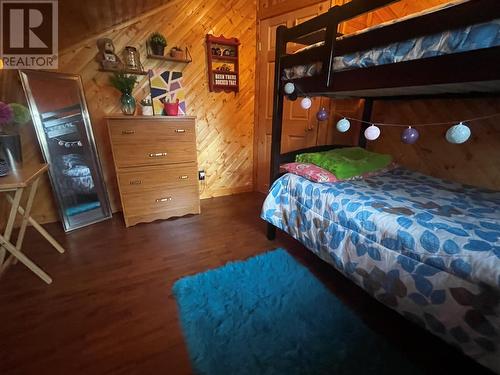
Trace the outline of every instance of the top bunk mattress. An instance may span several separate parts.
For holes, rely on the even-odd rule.
[[[401,168],[383,174],[361,180],[332,183],[315,183],[293,174],[286,174],[275,182],[264,204],[262,218],[280,228],[289,232],[307,234],[306,246],[312,249],[321,248],[323,243],[321,233],[315,234],[314,227],[326,225],[331,239],[329,245],[338,247],[350,239],[357,247],[358,252],[364,247],[372,256],[378,259],[377,254],[371,254],[370,249],[374,252],[386,251],[399,254],[398,261],[418,261],[430,264],[444,272],[476,284],[484,283],[500,290],[500,193],[445,181]],[[341,237],[342,233],[351,233]]]
[[[368,50],[360,51],[341,56],[335,57],[333,67],[334,71],[341,71],[420,59],[449,54],[458,53],[500,46],[500,18],[488,22],[472,25],[462,28],[393,43]],[[310,64],[284,69],[283,79],[295,79],[313,76],[322,72],[322,62]],[[313,48],[323,44],[322,42],[306,48]],[[361,32],[369,32],[368,29]],[[295,52],[298,53],[304,49]]]

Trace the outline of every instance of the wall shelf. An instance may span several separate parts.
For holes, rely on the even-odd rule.
[[[238,59],[238,57],[236,56],[229,56],[213,55],[212,53],[212,59],[216,60],[229,61],[237,61]]]
[[[209,91],[214,92],[239,92],[239,48],[240,43],[237,38],[225,38],[222,34],[218,37],[207,33],[206,38],[208,67]]]

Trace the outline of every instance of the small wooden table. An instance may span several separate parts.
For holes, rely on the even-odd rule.
[[[0,275],[5,271],[10,264],[14,264],[18,260],[22,263],[49,285],[52,281],[50,276],[23,254],[21,250],[23,240],[25,235],[27,224],[30,223],[59,253],[64,253],[64,248],[38,223],[30,216],[31,209],[33,204],[40,178],[48,169],[48,164],[37,164],[24,166],[16,171],[12,171],[10,175],[4,177],[0,177],[0,192],[3,192],[7,200],[11,205],[10,211],[3,236],[0,233]],[[10,242],[12,232],[15,220],[18,213],[22,216],[22,221],[16,241],[15,245]],[[25,208],[20,206],[21,199],[25,190],[30,187],[30,189]],[[11,254],[6,259],[6,251]]]

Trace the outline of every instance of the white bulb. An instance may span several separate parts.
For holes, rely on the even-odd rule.
[[[377,139],[380,135],[381,131],[380,130],[377,126],[373,125],[372,125],[366,129],[364,133],[365,138],[368,140],[373,140]]]
[[[285,84],[284,88],[284,92],[287,94],[292,94],[295,90],[295,85],[291,82],[289,82]]]
[[[344,118],[338,121],[336,127],[339,132],[345,132],[349,130],[350,126],[350,122],[348,119]]]
[[[308,109],[312,106],[312,102],[310,98],[308,97],[306,97],[301,100],[301,107],[304,109]]]

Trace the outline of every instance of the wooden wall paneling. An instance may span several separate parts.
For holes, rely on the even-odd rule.
[[[450,145],[444,138],[446,131],[451,125],[419,128],[420,140],[414,145],[405,145],[400,140],[402,128],[383,127],[380,139],[369,143],[368,147],[375,151],[392,154],[398,163],[409,168],[434,176],[469,184],[500,190],[500,170],[498,161],[500,160],[500,124],[497,118],[471,123],[472,138],[463,145]],[[486,115],[500,112],[500,99],[466,99],[446,100],[423,100],[376,102],[374,106],[373,121],[395,123],[422,123],[458,120]],[[430,0],[414,1],[404,0],[376,11],[367,26],[370,26],[421,11],[448,2],[447,0]]]
[[[193,63],[186,65],[183,72],[189,114],[197,116],[198,140],[199,166],[207,171],[207,189],[204,190],[203,197],[222,195],[235,191],[247,191],[252,189],[252,155],[254,74],[255,44],[255,3],[240,1],[232,1],[223,3],[219,0],[213,0],[209,2],[195,1],[187,3],[178,3],[171,6],[168,11],[152,16],[111,35],[118,50],[122,50],[126,44],[139,46],[145,69],[161,66],[182,69],[182,65],[174,66],[168,63],[146,60],[144,42],[152,31],[159,30],[166,35],[169,45],[188,45],[193,58]],[[242,43],[240,48],[241,58],[241,91],[238,95],[221,93],[207,93],[206,58],[204,35],[209,32],[239,37]],[[103,77],[101,73],[95,74],[95,63],[90,62],[82,70],[89,73],[89,77],[84,77],[84,84],[89,81],[91,89],[97,84],[95,91],[102,103],[97,103],[93,121],[101,121],[99,107],[103,104],[106,113],[118,111],[116,98],[120,95],[108,87],[107,76]],[[110,149],[105,138],[103,148]],[[147,86],[147,79],[143,79],[142,87]],[[81,61],[77,55],[74,59]]]
[[[253,190],[253,131],[256,41],[256,3],[243,0],[199,0],[184,2],[174,1],[158,8],[158,12],[149,11],[146,16],[127,21],[124,27],[118,25],[105,34],[101,33],[64,49],[59,55],[59,71],[80,74],[82,78],[97,145],[112,206],[114,212],[121,209],[104,116],[119,112],[119,92],[109,85],[109,73],[99,72],[95,57],[97,53],[96,40],[102,36],[110,37],[114,42],[117,53],[121,54],[125,46],[132,45],[139,49],[145,70],[160,67],[175,70],[182,70],[188,111],[188,115],[197,116],[198,149],[198,167],[205,170],[207,176],[201,197],[204,198]],[[205,38],[206,33],[236,37],[240,39],[240,90],[239,94],[209,93],[207,88]],[[189,46],[194,62],[186,65],[147,59],[145,45],[148,36],[156,30],[166,34],[168,45],[167,50],[174,45]],[[40,188],[37,203],[33,210],[34,218],[42,223],[58,220],[50,187],[46,180]],[[41,160],[38,143],[32,126],[27,126],[23,131],[23,151],[27,156],[24,160]],[[0,75],[2,94],[7,93],[12,96],[12,86],[24,102],[24,95],[15,72],[2,71]],[[137,102],[145,96],[150,88],[147,77],[140,77],[140,81],[134,92]]]
[[[73,0],[59,1],[59,27],[62,32],[59,35],[59,48],[65,49],[84,39],[94,36],[101,32],[122,24],[135,18],[141,15],[147,14],[159,7],[167,5],[175,0],[85,0],[85,7],[81,1]]]
[[[445,138],[446,131],[451,125],[424,127],[417,128],[420,133],[420,140],[414,145],[406,145],[399,141],[403,128],[389,127],[382,128],[382,134],[378,140],[369,143],[369,148],[375,151],[393,155],[398,163],[411,169],[420,171],[426,174],[459,182],[488,188],[500,191],[500,146],[500,124],[497,118],[477,121],[470,124],[472,135],[469,141],[461,145],[456,145],[448,143]],[[500,112],[500,99],[478,99],[456,100],[445,99],[424,101],[420,100],[401,102],[375,102],[373,117],[375,121],[393,123],[413,123],[444,122],[465,119]]]
[[[257,18],[261,20],[278,16],[287,13],[306,8],[306,7],[320,3],[324,3],[324,0],[304,0],[300,1],[294,0],[258,0],[258,11]],[[330,0],[327,5],[330,7],[335,5],[339,5],[343,4],[346,0]]]

